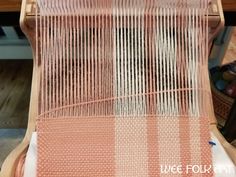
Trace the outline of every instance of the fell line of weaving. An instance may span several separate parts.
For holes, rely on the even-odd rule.
[[[213,172],[206,174],[187,174],[186,165],[211,165],[212,161],[210,147],[208,143],[210,136],[208,128],[208,118],[213,115],[207,65],[208,43],[208,24],[207,20],[208,6],[208,1],[204,0],[61,0],[37,0],[36,39],[36,63],[38,67],[39,109],[37,121],[38,143],[37,177],[113,176],[139,177],[152,176],[173,176],[173,174],[162,174],[160,165],[182,165],[183,173],[174,176],[213,176]]]

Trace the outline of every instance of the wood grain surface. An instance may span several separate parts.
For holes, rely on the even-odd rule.
[[[22,0],[0,0],[0,12],[9,12],[20,11],[21,3]]]
[[[0,0],[0,12],[5,12],[20,11],[21,3],[22,0]],[[222,0],[223,7],[224,11],[236,11],[236,0]]]
[[[0,60],[0,128],[26,128],[27,124],[28,116],[29,105],[31,85],[32,69],[32,60]]]
[[[222,3],[224,11],[236,11],[236,0],[222,0]]]

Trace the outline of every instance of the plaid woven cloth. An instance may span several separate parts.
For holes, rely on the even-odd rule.
[[[211,147],[208,143],[210,136],[208,128],[208,119],[213,115],[207,65],[208,41],[207,0],[139,0],[135,1],[115,0],[73,0],[69,1],[59,0],[38,0],[37,9],[39,18],[36,23],[37,56],[36,63],[39,68],[39,115],[37,119],[38,145],[37,177],[116,176],[137,177],[156,176],[213,176],[211,152]]]

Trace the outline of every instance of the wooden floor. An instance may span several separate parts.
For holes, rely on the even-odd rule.
[[[7,156],[21,141],[24,136],[27,125],[31,85],[32,67],[32,60],[0,60],[0,167]]]
[[[0,128],[26,128],[28,115],[31,84],[32,68],[32,60],[0,60]]]

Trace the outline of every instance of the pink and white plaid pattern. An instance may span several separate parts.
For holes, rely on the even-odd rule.
[[[187,166],[211,165],[211,148],[208,142],[210,138],[208,127],[208,119],[211,115],[212,109],[207,65],[208,23],[206,19],[208,3],[204,0],[130,0],[67,0],[38,0],[38,14],[40,18],[36,21],[37,54],[36,65],[40,68],[39,79],[39,115],[37,120],[38,146],[37,177],[116,176],[137,177],[156,176],[213,176],[213,170],[204,173],[196,173]],[[165,173],[162,168],[165,166],[181,166],[181,171],[170,171]]]

